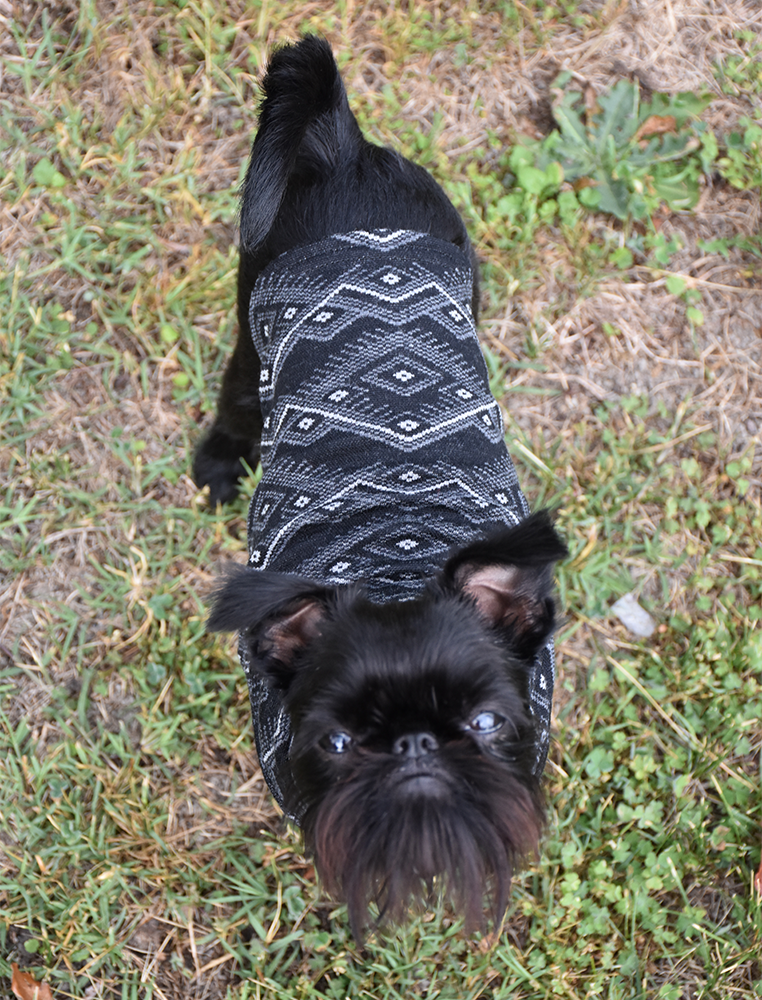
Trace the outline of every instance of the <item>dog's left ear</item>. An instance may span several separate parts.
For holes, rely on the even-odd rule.
[[[287,689],[298,668],[298,654],[320,635],[334,590],[311,580],[288,574],[237,566],[228,571],[222,584],[213,597],[213,606],[207,622],[208,631],[239,631],[249,647],[249,663],[282,690]]]
[[[539,511],[514,527],[494,534],[460,550],[449,559],[440,578],[445,588],[466,596],[473,601],[482,617],[502,632],[514,653],[523,659],[530,660],[549,638],[554,626],[554,603],[551,596],[553,564],[568,555],[567,547],[555,530],[548,511]]]

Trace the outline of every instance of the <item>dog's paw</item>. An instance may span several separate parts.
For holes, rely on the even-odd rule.
[[[193,479],[199,488],[209,485],[209,501],[211,507],[229,502],[235,498],[239,491],[239,480],[247,473],[241,460],[245,460],[251,469],[255,468],[259,460],[259,448],[248,439],[231,437],[223,431],[213,428],[197,447],[193,464]]]

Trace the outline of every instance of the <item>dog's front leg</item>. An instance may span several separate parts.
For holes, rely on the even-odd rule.
[[[242,458],[253,470],[259,462],[262,421],[258,391],[260,376],[260,360],[252,339],[248,313],[249,296],[258,266],[243,251],[240,260],[238,284],[238,304],[239,336],[234,352],[224,373],[215,422],[196,450],[193,467],[193,479],[199,487],[209,485],[211,506],[232,500],[238,493],[240,479],[245,473]]]

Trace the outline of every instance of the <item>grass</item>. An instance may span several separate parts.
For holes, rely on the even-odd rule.
[[[341,998],[706,998],[760,996],[760,908],[751,880],[760,863],[762,523],[759,440],[762,423],[762,358],[752,332],[761,321],[760,302],[757,64],[739,49],[739,31],[762,28],[758,14],[703,35],[691,61],[685,58],[690,19],[669,39],[670,93],[707,88],[715,95],[702,118],[718,137],[717,172],[691,213],[656,212],[647,225],[586,212],[555,177],[551,194],[514,185],[510,151],[522,136],[534,138],[560,62],[584,55],[587,78],[610,88],[603,41],[661,27],[662,6],[632,22],[626,5],[541,2],[354,4],[140,0],[119,11],[97,3],[21,4],[0,30],[0,303],[0,610],[0,979],[17,963],[62,997]],[[430,168],[462,209],[483,261],[485,346],[493,389],[505,404],[510,447],[531,505],[554,504],[573,555],[557,574],[561,608],[555,742],[546,776],[550,823],[541,856],[517,879],[511,912],[501,932],[467,938],[457,917],[442,906],[360,950],[349,936],[344,910],[322,896],[297,834],[278,818],[255,763],[247,697],[232,643],[204,635],[205,601],[220,561],[245,558],[246,494],[222,513],[208,511],[189,478],[189,457],[234,339],[236,193],[255,124],[256,79],[270,44],[306,29],[322,31],[335,44],[362,127]],[[629,590],[657,617],[653,639],[636,641],[608,611]],[[703,66],[702,86],[686,74]]]

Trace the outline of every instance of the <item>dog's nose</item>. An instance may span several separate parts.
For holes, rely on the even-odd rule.
[[[398,755],[413,759],[421,757],[438,749],[438,742],[432,734],[427,732],[419,733],[406,734],[398,738],[393,745],[393,752]]]

